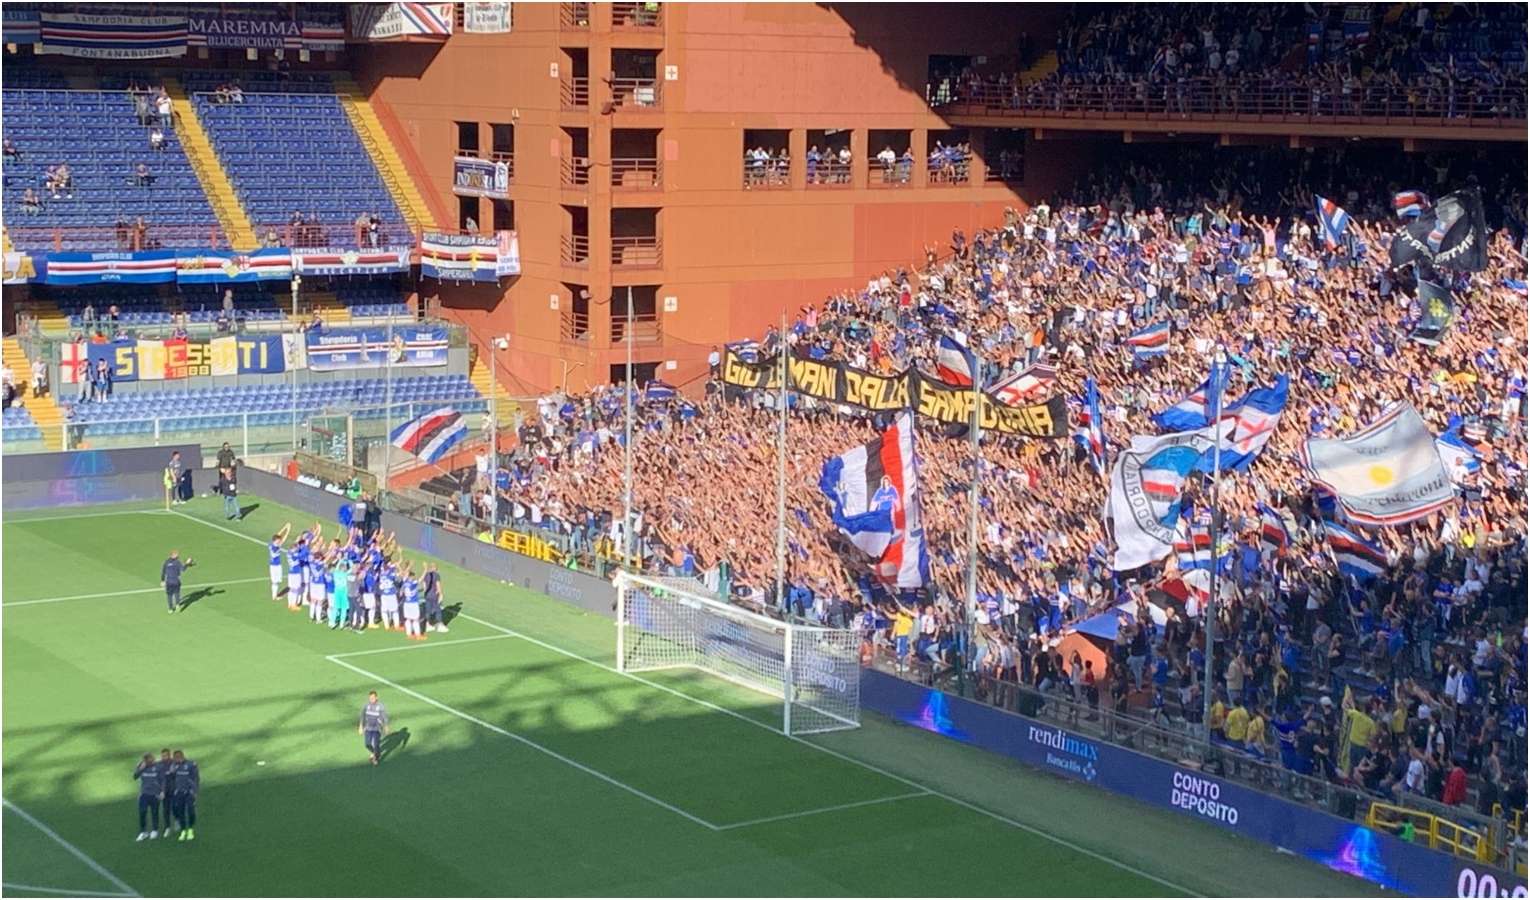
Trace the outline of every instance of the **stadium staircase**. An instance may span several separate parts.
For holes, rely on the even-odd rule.
[[[434,229],[436,224],[428,206],[367,97],[359,85],[349,78],[337,77],[333,84],[342,105],[364,147],[374,163],[383,181],[409,225],[418,230]]]
[[[517,405],[502,384],[495,384],[488,360],[481,350],[473,354],[470,360],[469,381],[486,398],[493,398],[492,407],[495,422],[502,428],[506,422],[513,422]]]
[[[1034,62],[1031,67],[1019,74],[1019,82],[1024,85],[1052,75],[1058,69],[1060,64],[1057,52],[1053,50],[1047,52]]]
[[[10,253],[14,252],[14,247],[11,242],[8,233],[2,228],[0,228],[0,248],[6,253]]]
[[[162,85],[174,102],[179,113],[178,124],[180,141],[189,162],[207,197],[209,203],[232,247],[239,250],[254,250],[258,245],[256,234],[239,201],[236,191],[219,161],[192,103],[178,80],[165,77]]]
[[[7,337],[0,341],[0,355],[5,366],[15,372],[18,386],[26,382],[24,394],[26,408],[39,429],[46,449],[50,451],[62,451],[62,412],[53,398],[58,385],[53,386],[45,396],[33,399],[30,395],[31,364],[17,338]]]
[[[321,316],[327,326],[346,327],[352,325],[350,309],[333,291],[314,290],[310,291],[305,290],[302,295],[310,315],[315,312]]]

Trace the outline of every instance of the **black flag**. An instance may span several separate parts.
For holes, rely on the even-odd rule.
[[[1390,251],[1390,259],[1394,268],[1422,260],[1437,268],[1476,272],[1485,269],[1487,264],[1487,234],[1484,211],[1479,190],[1473,188],[1452,193],[1440,199],[1433,209],[1396,232]]]

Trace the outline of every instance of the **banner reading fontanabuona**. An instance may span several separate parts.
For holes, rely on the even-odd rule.
[[[1036,406],[1012,407],[984,392],[947,384],[914,369],[883,376],[839,362],[791,358],[786,362],[791,391],[826,402],[848,405],[871,411],[892,411],[910,409],[944,423],[971,424],[975,397],[980,397],[979,418],[982,429],[1007,434],[1047,438],[1063,437],[1067,431],[1066,402],[1060,395]],[[725,355],[722,375],[725,384],[748,389],[778,390],[780,386],[780,358],[747,363],[731,348]]]

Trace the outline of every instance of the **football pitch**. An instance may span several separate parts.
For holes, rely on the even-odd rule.
[[[223,522],[217,499],[199,499],[173,512],[131,505],[6,515],[0,540],[0,614],[3,618],[3,815],[0,862],[6,896],[994,896],[1375,895],[1381,889],[1191,820],[1041,773],[935,735],[866,713],[860,730],[798,739],[779,734],[779,704],[702,675],[670,672],[635,679],[612,670],[616,631],[611,620],[445,564],[441,567],[451,630],[414,643],[397,633],[332,631],[270,599],[264,542],[287,521],[306,526],[303,515],[247,495],[244,521]],[[201,766],[202,786],[195,842],[138,842],[136,760],[163,747],[182,749]],[[393,723],[381,766],[370,767],[356,724],[368,690],[378,690]],[[172,548],[198,561],[185,577],[185,611],[169,616],[158,582],[160,564]]]

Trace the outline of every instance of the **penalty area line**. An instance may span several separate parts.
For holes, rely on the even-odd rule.
[[[802,818],[921,797],[934,796],[929,790],[919,791],[861,801],[766,817],[718,826],[718,830],[724,831]]]
[[[138,895],[118,892],[95,891],[35,886],[6,881],[0,883],[0,888],[12,891],[75,897],[130,898]]]
[[[56,893],[78,894],[82,896],[107,896],[140,897],[139,893],[126,883],[38,819],[27,812],[8,799],[0,798],[0,803],[57,844],[120,890],[119,894],[86,894],[79,892],[66,892],[52,891]],[[45,889],[34,889],[41,893]]]

